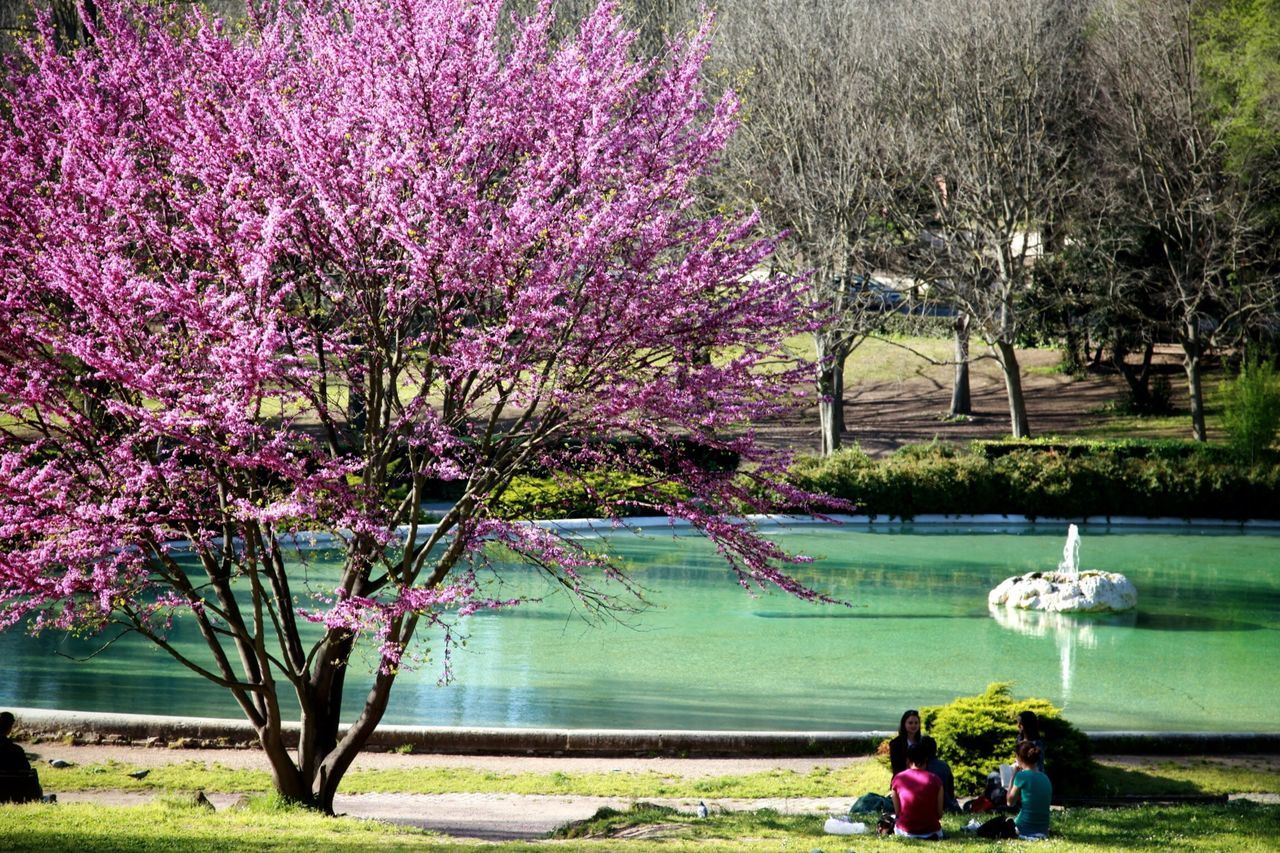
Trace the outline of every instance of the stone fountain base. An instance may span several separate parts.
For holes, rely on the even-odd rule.
[[[1133,584],[1122,574],[1098,571],[1082,571],[1078,573],[1056,572],[1035,572],[1006,579],[989,593],[989,606],[1053,612],[1101,612],[1130,610],[1137,605],[1137,592]]]

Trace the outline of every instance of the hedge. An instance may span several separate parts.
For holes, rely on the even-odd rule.
[[[1081,518],[1091,516],[1122,516],[1229,519],[1280,518],[1280,466],[1267,462],[1249,464],[1220,449],[1187,442],[1115,442],[1044,440],[1037,442],[977,442],[966,448],[942,444],[912,445],[883,460],[872,460],[858,449],[842,451],[824,459],[805,458],[792,467],[791,480],[799,487],[851,501],[862,514],[908,518],[921,514],[1014,514],[1032,517]]]

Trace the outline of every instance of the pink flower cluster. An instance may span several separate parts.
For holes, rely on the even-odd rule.
[[[222,24],[143,2],[100,0],[90,48],[59,55],[47,23],[0,93],[0,626],[42,611],[58,625],[148,624],[157,611],[188,606],[212,642],[239,643],[243,659],[262,632],[280,638],[276,666],[306,668],[291,619],[297,608],[280,537],[307,530],[339,533],[346,555],[337,596],[305,613],[328,630],[377,636],[384,668],[397,667],[419,621],[509,604],[483,598],[470,575],[451,581],[481,542],[496,539],[580,589],[610,565],[547,531],[503,522],[498,503],[517,473],[607,468],[638,474],[646,486],[604,499],[609,513],[644,507],[689,519],[718,543],[740,581],[812,596],[781,570],[790,558],[735,517],[744,511],[809,501],[779,483],[785,460],[758,446],[751,425],[804,403],[795,393],[809,373],[786,347],[787,337],[808,323],[796,278],[759,274],[774,247],[751,215],[702,215],[695,184],[712,168],[736,122],[734,97],[708,98],[699,73],[709,48],[710,22],[659,59],[639,59],[612,3],[605,2],[568,38],[553,40],[550,2],[500,34],[501,0],[269,0],[251,5],[251,32],[237,39]],[[426,541],[417,537],[425,492],[436,481],[456,482],[463,496]],[[683,457],[690,442],[748,461],[743,477],[707,471]],[[167,541],[191,544],[197,568],[173,561]],[[233,600],[238,589],[262,606],[255,623]],[[616,436],[634,436],[645,453],[608,445]]]

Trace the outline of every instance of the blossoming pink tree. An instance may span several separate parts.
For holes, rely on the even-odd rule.
[[[586,471],[627,472],[626,489],[597,488],[605,513],[645,510],[687,520],[716,542],[740,583],[813,596],[782,572],[787,560],[740,516],[785,496],[777,461],[758,448],[749,425],[793,405],[807,374],[782,344],[804,322],[796,280],[755,276],[772,248],[750,217],[701,215],[694,191],[734,127],[734,99],[709,100],[698,79],[709,41],[706,28],[656,60],[634,58],[615,9],[606,2],[566,41],[552,42],[547,8],[500,33],[502,0],[294,0],[251,7],[249,33],[235,37],[219,23],[144,4],[99,0],[90,46],[63,57],[46,33],[9,72],[0,126],[0,625],[63,629],[125,625],[233,695],[256,731],[283,796],[329,811],[342,776],[380,720],[416,633],[438,638],[475,610],[517,603],[489,599],[474,569],[497,544],[544,569],[582,599],[608,608],[629,590],[605,554],[504,516],[498,502],[515,476],[533,469],[571,479]],[[336,589],[316,598],[295,576],[292,536],[306,530],[335,534],[344,555]],[[380,660],[355,719],[339,719],[350,657],[361,646]],[[461,496],[437,525],[426,524],[421,505],[426,488],[452,480]],[[191,619],[208,645],[208,656],[188,657],[166,640],[173,618]],[[734,477],[699,462],[690,447],[732,452],[753,463]],[[294,717],[302,725],[296,748],[286,742],[281,722]]]

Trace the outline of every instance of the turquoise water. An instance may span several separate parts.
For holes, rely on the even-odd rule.
[[[1062,707],[1073,722],[1088,730],[1280,731],[1280,536],[1263,534],[1083,530],[1082,567],[1124,572],[1140,590],[1136,613],[1102,619],[1028,616],[1019,624],[1004,624],[987,612],[986,592],[1006,576],[1056,566],[1066,531],[922,526],[875,530],[851,526],[782,528],[773,534],[791,549],[819,558],[797,572],[803,581],[850,603],[847,607],[803,603],[776,593],[751,597],[735,584],[709,544],[696,536],[617,536],[613,542],[652,604],[617,621],[585,623],[572,601],[527,568],[508,571],[496,595],[536,594],[541,601],[468,620],[466,645],[454,652],[455,681],[438,687],[439,665],[434,658],[398,680],[385,722],[421,725],[660,729],[852,730],[892,728],[903,708],[934,704],[980,691],[992,681],[1013,681],[1015,695],[1044,697]],[[237,717],[231,699],[135,638],[124,638],[86,663],[58,656],[84,657],[96,647],[88,642],[10,633],[0,636],[6,678],[0,686],[0,706]],[[195,643],[194,630],[179,627],[177,642]],[[364,691],[349,677],[350,699]]]

